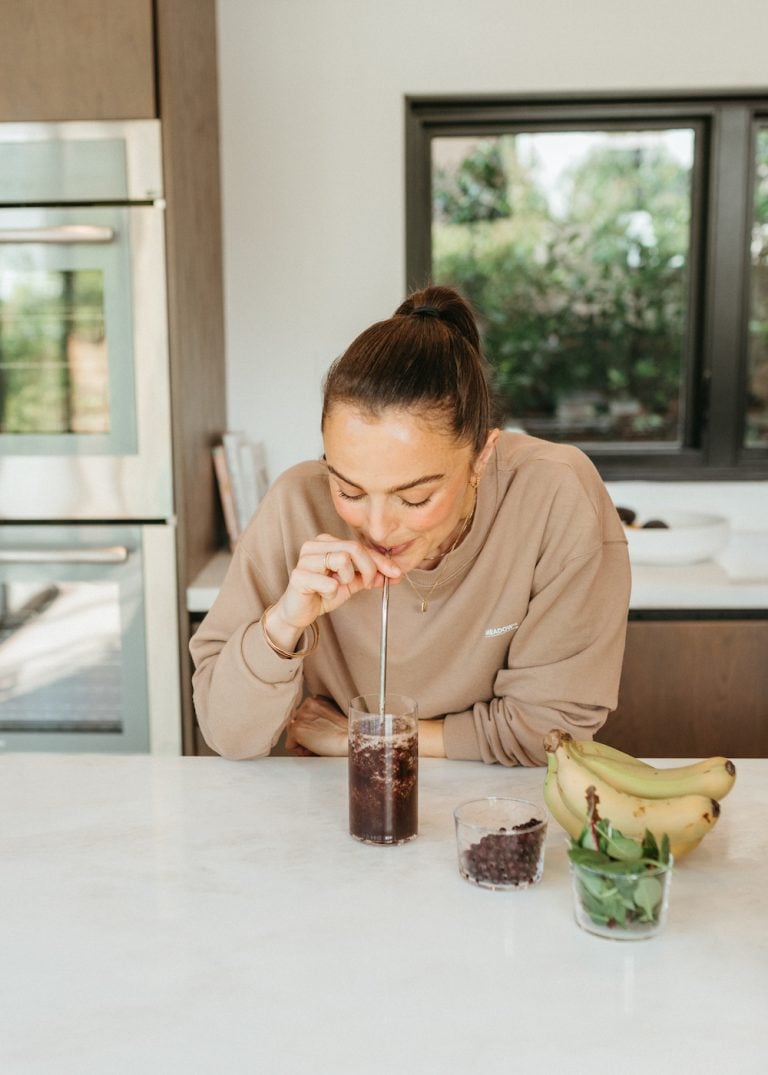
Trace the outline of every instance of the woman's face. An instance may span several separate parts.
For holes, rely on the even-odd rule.
[[[387,552],[404,573],[444,553],[473,506],[474,494],[469,481],[484,468],[497,433],[491,433],[487,446],[477,459],[471,446],[457,445],[453,437],[409,411],[391,409],[376,418],[349,404],[336,404],[326,416],[324,428],[324,446],[332,498],[337,513],[357,533],[362,543]]]

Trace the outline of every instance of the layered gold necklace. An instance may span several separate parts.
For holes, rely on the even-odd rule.
[[[474,516],[477,500],[476,489],[475,485],[475,497],[471,511],[465,519],[456,538],[446,553],[437,569],[435,577],[429,589],[423,594],[411,579],[407,572],[405,578],[419,599],[420,603],[419,612],[423,614],[428,611],[430,598],[441,581],[448,581],[443,579],[443,572],[446,565],[448,556],[454,551],[469,528]]]

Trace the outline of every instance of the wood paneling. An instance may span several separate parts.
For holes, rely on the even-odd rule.
[[[704,757],[718,755],[749,757],[768,757],[768,621],[755,620],[715,621],[630,622],[618,706],[596,738],[638,756],[673,757]]]
[[[220,545],[218,505],[210,449],[226,427],[221,225],[215,1],[211,0],[156,0],[156,20],[160,114],[163,136],[163,160],[167,206],[168,296],[176,510],[178,519],[178,570],[180,619],[182,639],[181,668],[184,750],[190,754],[196,749],[190,684],[191,668],[187,650],[185,592],[188,585]]]
[[[48,121],[153,118],[156,114],[152,0],[0,0],[0,121]]]

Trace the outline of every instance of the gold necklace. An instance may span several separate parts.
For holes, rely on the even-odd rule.
[[[464,521],[458,535],[438,567],[436,576],[430,588],[426,593],[422,593],[411,579],[407,572],[404,577],[420,600],[419,613],[427,613],[429,605],[428,600],[442,579],[442,574],[448,557],[456,548],[469,527],[474,516],[477,500],[477,494],[475,498],[471,511]]]

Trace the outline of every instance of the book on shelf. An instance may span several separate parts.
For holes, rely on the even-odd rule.
[[[234,547],[239,536],[246,527],[268,487],[265,450],[262,442],[254,443],[248,440],[242,432],[228,431],[222,435],[222,444],[213,448],[213,457],[230,547]]]
[[[240,534],[240,529],[233,494],[226,456],[223,446],[217,445],[212,448],[212,456],[222,509],[230,550],[233,550]]]
[[[243,531],[250,517],[247,513],[245,501],[245,481],[242,468],[241,457],[241,447],[245,442],[245,438],[242,432],[227,431],[222,436],[222,443],[226,459],[239,532]]]

